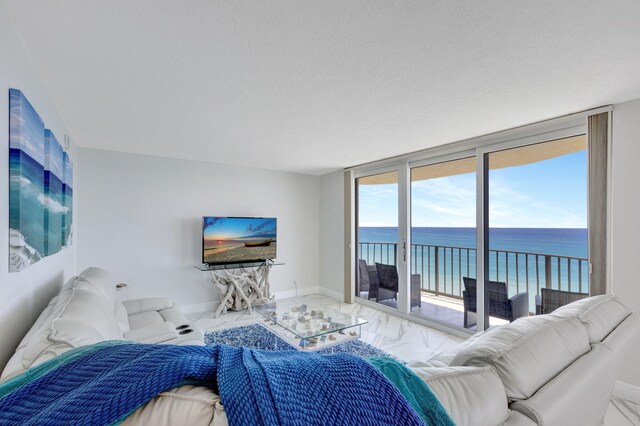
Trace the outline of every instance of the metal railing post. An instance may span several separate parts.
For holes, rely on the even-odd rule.
[[[550,289],[552,286],[551,280],[552,275],[551,270],[551,256],[547,255],[544,256],[545,272],[545,287]]]
[[[440,293],[439,286],[439,247],[435,246],[437,247],[434,247],[435,263],[435,293],[438,294]]]

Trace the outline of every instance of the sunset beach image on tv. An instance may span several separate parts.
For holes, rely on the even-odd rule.
[[[216,217],[203,217],[203,263],[210,264],[236,263],[258,261],[276,258],[276,237],[277,222],[275,218]]]

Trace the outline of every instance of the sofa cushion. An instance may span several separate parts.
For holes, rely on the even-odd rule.
[[[538,426],[535,422],[523,414],[516,411],[510,411],[509,418],[503,423],[499,426]]]
[[[623,304],[619,299],[611,295],[601,295],[588,298],[582,299],[556,309],[553,314],[559,316],[574,316],[578,317],[585,327],[589,336],[590,343],[600,342],[615,328],[632,313]]]
[[[44,327],[46,326],[47,322],[51,317],[53,311],[57,300],[57,296],[51,300],[47,306],[41,313],[34,324],[28,331],[19,344],[17,349],[22,349],[27,346],[33,335]]]
[[[148,311],[146,312],[138,313],[128,316],[130,330],[132,330],[150,325],[157,324],[165,322],[161,315],[156,311]]]
[[[50,336],[51,346],[66,347],[67,350],[108,340],[114,340],[123,338],[105,338],[103,334],[90,324],[80,319],[74,318],[57,318],[54,322]]]
[[[116,301],[116,289],[115,284],[108,272],[103,269],[95,267],[91,267],[86,269],[78,275],[78,280],[84,280],[95,286],[107,300],[112,308]]]
[[[188,319],[185,317],[180,308],[175,306],[168,309],[164,309],[158,312],[166,322],[171,322],[176,327],[183,325],[188,325],[189,323]]]
[[[509,416],[507,400],[503,386],[493,367],[456,367],[434,368],[422,368],[408,367],[427,384],[437,397],[457,425],[495,426],[505,422]]]
[[[168,298],[162,297],[150,297],[152,298],[147,298],[128,300],[123,303],[129,315],[150,311],[159,311],[165,309],[171,308],[173,304]]]
[[[93,289],[76,287],[72,298],[58,318],[53,321],[51,339],[54,341],[61,341],[56,334],[59,319],[63,319],[80,322],[89,326],[96,331],[102,336],[102,340],[111,340],[122,339],[123,333],[119,327],[115,317],[113,305],[109,305],[104,296],[98,293]]]
[[[208,388],[201,386],[184,385],[180,387],[161,393],[127,417],[121,425],[126,426],[144,426],[142,425],[167,426],[177,424],[195,426],[228,426],[225,410],[220,401],[220,397]]]
[[[509,400],[527,399],[541,387],[574,361],[590,349],[589,340],[586,330],[580,321],[574,317],[561,318],[554,315],[543,315],[541,316],[522,318],[510,323],[490,329],[456,355],[450,365],[455,366],[494,366],[503,383]]]
[[[71,300],[76,289],[72,285],[64,287],[56,298],[56,302],[49,315],[42,323],[40,328],[33,332],[28,342],[26,343],[22,363],[25,368],[29,368],[42,353],[54,342],[49,341],[49,336],[52,330],[52,324],[54,320],[58,318]]]
[[[130,327],[128,315],[125,306],[120,302],[116,302],[114,310],[114,315],[118,325],[119,329],[124,333],[130,331]]]
[[[529,399],[515,402],[511,405],[511,409],[522,413],[540,425],[565,425],[598,426],[602,425],[616,377],[615,372],[611,367],[615,359],[614,353],[603,344],[595,343],[589,352],[578,359],[550,381]]]
[[[140,343],[144,343],[155,344],[168,341],[177,338],[179,335],[173,324],[164,321],[163,323],[147,325],[147,326],[134,329],[124,334],[124,338]]]
[[[635,312],[628,317],[605,338],[602,342],[602,344],[610,348],[617,356],[621,360],[633,353],[633,348],[640,337],[640,312]],[[619,363],[616,363],[616,369],[624,368]]]

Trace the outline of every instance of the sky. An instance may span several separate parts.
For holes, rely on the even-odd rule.
[[[276,219],[272,218],[219,218],[209,217],[203,219],[203,227],[204,239],[209,240],[241,239],[248,238],[276,238]]]
[[[9,142],[10,148],[19,149],[27,154],[41,165],[44,165],[44,123],[33,107],[20,91],[15,89],[10,89],[9,97],[10,119]]]
[[[512,228],[587,228],[587,158],[586,151],[578,152],[531,164],[489,171],[489,227]],[[412,227],[476,227],[476,173],[467,174],[413,182],[411,187]],[[398,186],[390,185],[363,185],[359,187],[359,226],[398,226]]]

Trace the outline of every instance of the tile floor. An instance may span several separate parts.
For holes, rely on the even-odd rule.
[[[463,339],[448,334],[359,304],[347,304],[317,293],[298,298],[302,301],[319,304],[348,313],[360,316],[368,320],[368,324],[362,327],[362,340],[384,350],[402,360],[407,362],[415,360],[426,360],[460,343]],[[193,321],[205,331],[211,331],[254,323],[253,315],[246,311],[235,312],[231,311],[215,319],[212,312],[207,312],[189,315],[189,319]]]
[[[632,402],[617,398],[612,398],[612,399],[605,417],[605,426],[626,426],[630,425],[635,426],[640,426],[640,405],[636,404]]]
[[[368,320],[368,324],[362,327],[362,340],[380,348],[406,362],[417,360],[426,360],[460,343],[463,339],[377,310],[358,304],[347,304],[324,295],[313,294],[297,298],[301,301],[315,302],[348,313],[358,315]],[[235,312],[231,311],[215,319],[212,311],[188,315],[189,319],[199,325],[205,332],[251,324],[255,322],[252,314],[247,311]],[[629,401],[615,398],[611,401],[605,419],[605,426],[640,426],[640,406]]]

